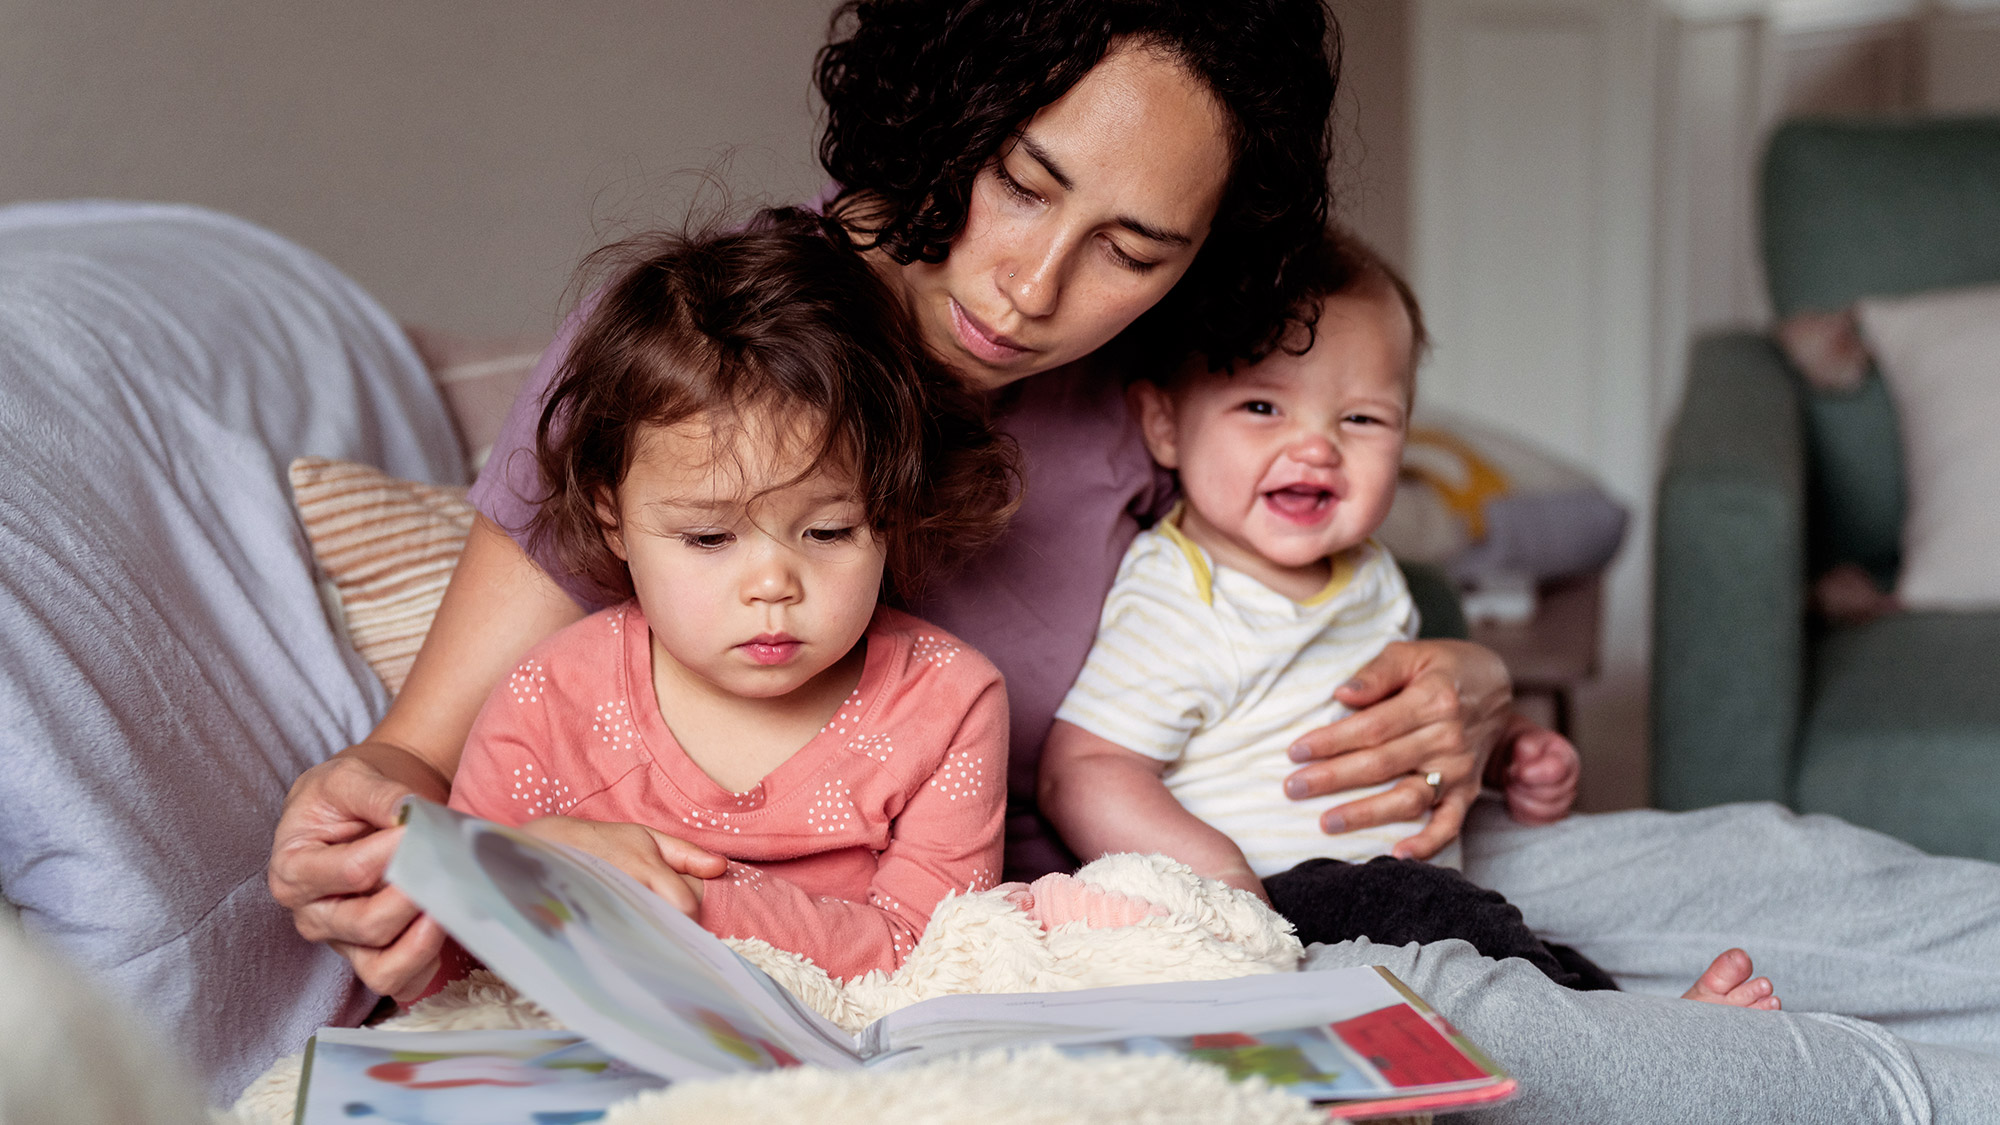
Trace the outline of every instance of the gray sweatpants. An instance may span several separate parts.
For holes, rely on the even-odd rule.
[[[1522,1094],[1507,1105],[1466,1117],[1475,1122],[2000,1122],[2000,864],[1933,857],[1890,838],[1826,817],[1800,817],[1772,804],[1736,805],[1679,814],[1644,811],[1578,817],[1541,829],[1515,825],[1495,802],[1481,802],[1465,834],[1465,872],[1474,882],[1504,892],[1541,936],[1573,945],[1617,977],[1626,993],[1574,992],[1556,985],[1522,960],[1493,961],[1458,940],[1394,948],[1362,941],[1315,947],[1307,967],[1382,964],[1407,982],[1521,1080]],[[1739,1010],[1677,999],[1714,956],[1730,946],[1744,947],[1784,1001],[1782,1013]]]

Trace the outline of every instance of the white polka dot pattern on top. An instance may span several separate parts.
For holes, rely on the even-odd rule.
[[[961,796],[969,798],[982,791],[983,783],[976,769],[984,763],[983,756],[975,757],[966,749],[955,749],[946,759],[927,784],[943,792],[950,800],[957,801]]]
[[[531,762],[513,771],[514,777],[512,799],[528,803],[529,816],[557,815],[566,813],[578,803],[566,784],[549,776],[545,771],[538,772]]]
[[[724,877],[728,878],[732,886],[743,888],[758,889],[765,877],[761,869],[732,861],[726,869]]]
[[[814,795],[813,803],[806,811],[806,823],[817,833],[836,832],[858,826],[850,787],[841,779],[836,778],[823,784]]]
[[[708,812],[697,808],[691,816],[682,814],[679,819],[685,824],[697,828],[740,834],[741,828],[729,822],[730,813],[726,811]]]
[[[510,674],[507,686],[515,703],[536,703],[541,700],[544,687],[547,682],[546,669],[539,661],[527,660]]]
[[[820,733],[834,732],[840,734],[846,734],[854,723],[858,722],[862,714],[861,701],[861,691],[858,686],[841,705],[834,716],[821,728]]]
[[[961,650],[960,646],[946,639],[930,634],[918,634],[913,643],[911,653],[912,659],[917,662],[939,665],[950,665]]]
[[[858,736],[850,742],[849,748],[879,762],[887,762],[894,749],[890,736],[887,732],[875,734]]]
[[[635,727],[626,702],[621,699],[614,699],[607,702],[598,704],[593,719],[592,728],[610,749],[629,754],[638,751],[638,740]]]

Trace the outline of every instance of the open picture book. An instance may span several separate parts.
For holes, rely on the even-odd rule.
[[[672,1081],[802,1065],[844,1068],[905,1065],[959,1052],[1041,1042],[1073,1054],[1173,1053],[1214,1063],[1239,1079],[1255,1075],[1347,1114],[1400,1112],[1498,1101],[1513,1092],[1514,1081],[1387,971],[1372,967],[1042,993],[951,995],[909,1004],[851,1035],[800,1001],[706,930],[615,868],[587,854],[423,801],[405,803],[405,834],[387,877],[485,964],[605,1054],[596,1072],[628,1077],[631,1068]],[[424,1033],[346,1032],[334,1037],[348,1052],[374,1036],[417,1036]],[[516,1060],[577,1047],[544,1043],[516,1048]],[[310,1063],[309,1086],[335,1080],[325,1063]]]

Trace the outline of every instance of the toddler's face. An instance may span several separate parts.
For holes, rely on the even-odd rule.
[[[630,567],[636,594],[654,637],[654,658],[739,698],[773,698],[803,688],[842,659],[859,641],[875,609],[885,563],[884,546],[865,521],[865,509],[849,474],[826,467],[806,474],[808,441],[764,413],[752,411],[720,430],[707,419],[654,428],[644,435],[612,509],[600,509],[616,529],[605,532],[611,547]]]
[[[1137,392],[1147,444],[1160,464],[1177,469],[1187,506],[1182,529],[1228,565],[1266,579],[1273,570],[1297,571],[1363,542],[1384,520],[1393,499],[1406,431],[1413,355],[1412,325],[1392,289],[1370,284],[1326,300],[1313,346],[1303,357],[1280,353],[1236,372],[1201,373],[1170,394],[1141,383]]]

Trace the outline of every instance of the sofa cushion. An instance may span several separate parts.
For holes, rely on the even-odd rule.
[[[1781,318],[1806,310],[1839,311],[1861,298],[2000,281],[2000,117],[1918,121],[1793,120],[1774,133],[1762,169],[1763,253],[1773,306]],[[1820,568],[1844,561],[1861,563],[1886,583],[1895,573],[1903,514],[1897,422],[1881,381],[1871,378],[1852,394],[1815,392],[1805,397],[1814,481],[1815,551]]]
[[[2000,613],[1908,613],[1829,632],[1816,651],[1797,777],[1796,805],[1801,811],[1829,813],[1895,835],[1929,851],[2000,861],[2000,818],[1992,813],[2000,790],[2000,641]]]
[[[1906,459],[1907,513],[1902,536],[1902,566],[1896,594],[1912,609],[2000,609],[2000,444],[1994,440],[1993,420],[2000,415],[2000,284],[1861,301],[1857,307],[1862,328],[1897,404]]]

